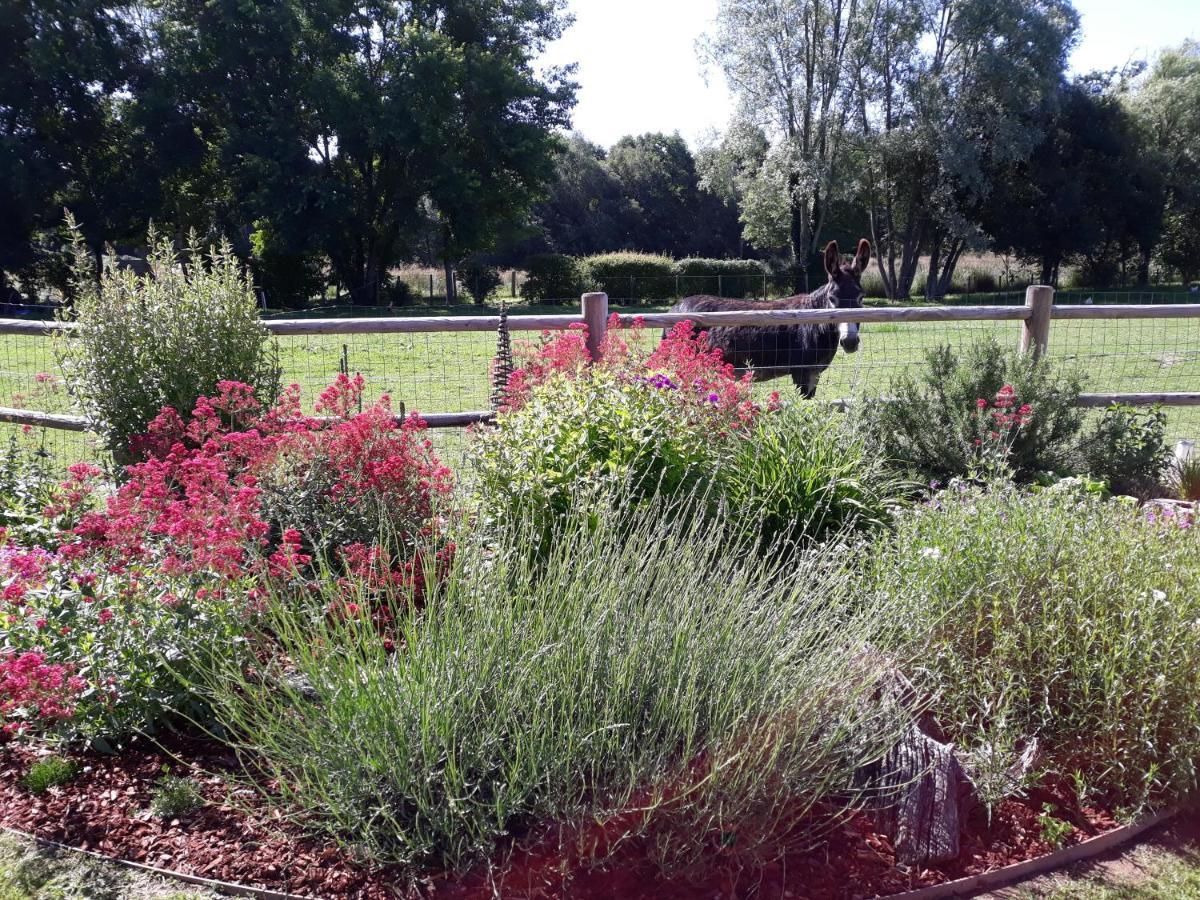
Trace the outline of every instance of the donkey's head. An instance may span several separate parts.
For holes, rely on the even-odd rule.
[[[871,252],[870,243],[865,239],[861,239],[852,263],[842,264],[836,240],[829,242],[824,251],[824,265],[828,276],[827,297],[831,308],[861,308],[865,293],[861,285],[861,275],[870,262]],[[856,352],[859,344],[858,323],[843,323],[838,326],[841,348],[848,353]]]

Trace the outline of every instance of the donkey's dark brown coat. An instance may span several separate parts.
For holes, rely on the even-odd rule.
[[[725,326],[708,329],[708,344],[721,350],[725,360],[734,365],[738,372],[752,371],[755,381],[789,376],[807,399],[813,397],[821,374],[833,361],[840,341],[845,352],[856,352],[858,344],[857,327],[842,329],[836,324],[779,326]],[[870,244],[865,240],[860,240],[853,264],[841,264],[836,242],[830,242],[823,254],[829,281],[813,293],[771,301],[740,300],[701,295],[684,298],[670,310],[678,313],[760,310],[793,310],[861,307],[863,294],[859,277],[870,261]]]

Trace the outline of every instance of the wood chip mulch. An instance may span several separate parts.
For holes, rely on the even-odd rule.
[[[164,748],[140,741],[116,755],[73,754],[83,771],[74,781],[36,797],[19,783],[31,764],[47,751],[19,744],[0,745],[0,824],[44,838],[117,858],[212,879],[319,898],[477,900],[494,897],[536,900],[609,900],[772,898],[799,900],[855,900],[896,893],[978,873],[1053,852],[1043,838],[1038,814],[1047,797],[1079,811],[1066,845],[1117,826],[1103,810],[1075,807],[1063,789],[1044,788],[1035,802],[1004,801],[989,822],[979,810],[963,837],[961,857],[950,864],[918,871],[898,866],[888,837],[876,832],[869,816],[859,815],[834,827],[817,850],[791,854],[773,862],[748,866],[716,847],[703,871],[673,871],[668,877],[654,861],[652,849],[636,841],[620,842],[601,863],[588,866],[568,848],[586,845],[586,841],[530,841],[506,855],[503,865],[484,867],[461,878],[415,879],[403,870],[372,868],[355,860],[350,852],[308,834],[297,824],[268,809],[256,793],[221,775],[238,772],[236,759],[215,743],[175,738]],[[194,777],[207,801],[199,810],[178,819],[162,819],[151,813],[151,799],[166,764],[172,775]]]

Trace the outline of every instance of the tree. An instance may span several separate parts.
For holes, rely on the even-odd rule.
[[[744,245],[748,243],[763,252],[777,254],[788,253],[790,237],[789,206],[777,200],[786,194],[786,173],[778,172],[778,178],[762,177],[771,149],[769,140],[761,127],[742,120],[735,120],[724,134],[696,154],[696,166],[701,189],[719,198],[726,208],[735,214],[742,227],[737,256],[743,256]],[[778,188],[762,188],[774,182],[778,184]]]
[[[534,252],[549,250],[560,253],[585,255],[631,246],[627,226],[630,216],[628,199],[623,195],[621,182],[606,165],[606,150],[573,133],[565,143],[556,159],[556,174],[548,188],[546,198],[537,204],[534,214],[545,236],[542,245],[531,248]]]
[[[619,182],[624,196],[630,201],[626,210],[630,246],[635,249],[663,253],[679,257],[691,255],[723,256],[736,247],[738,227],[735,214],[716,196],[700,189],[695,160],[685,141],[677,134],[651,133],[621,138],[610,150],[607,157],[608,169]]]
[[[994,187],[984,205],[984,227],[1000,249],[1038,260],[1043,284],[1056,284],[1061,263],[1071,255],[1085,255],[1093,260],[1092,271],[1105,255],[1131,247],[1155,246],[1162,207],[1161,186],[1136,123],[1123,104],[1110,78],[1091,75],[1061,86],[1055,112],[1031,157],[992,175]]]
[[[356,304],[377,305],[391,267],[412,250],[427,210],[435,214],[451,286],[453,264],[473,251],[486,249],[498,234],[522,221],[552,172],[553,128],[564,125],[575,91],[567,70],[536,73],[532,59],[566,25],[558,0],[470,3],[448,0],[350,2],[346,0],[283,0],[269,4],[248,4],[230,0],[163,0],[157,31],[165,72],[159,84],[175,93],[174,102],[160,104],[165,122],[182,115],[202,148],[205,169],[228,179],[240,222],[268,221],[276,249],[303,254],[319,247]]]
[[[1163,262],[1189,280],[1199,274],[1200,228],[1200,41],[1186,40],[1177,48],[1164,51],[1155,62],[1141,87],[1130,96],[1130,107],[1146,130],[1148,142],[1158,153],[1164,180],[1165,210],[1160,256]]]
[[[845,189],[846,134],[859,90],[860,74],[873,52],[879,0],[721,0],[714,30],[700,45],[705,59],[721,68],[738,101],[739,119],[762,127],[773,145],[744,195],[748,208],[743,213],[760,235],[774,234],[780,223],[786,223],[788,241],[795,264],[806,265],[816,252],[830,199]]]
[[[871,213],[872,231],[889,297],[907,297],[921,251],[930,253],[926,295],[936,299],[947,293],[959,257],[972,243],[983,241],[977,222],[993,186],[988,173],[1026,160],[1040,139],[1079,21],[1068,0],[880,0],[871,64],[862,68],[862,86],[857,95],[863,194]]]
[[[0,294],[7,288],[7,276],[34,263],[34,233],[55,231],[62,223],[64,205],[76,212],[88,244],[98,254],[106,241],[126,236],[146,211],[146,192],[140,189],[139,153],[134,152],[137,131],[129,115],[133,102],[129,95],[138,76],[139,40],[130,20],[128,4],[82,0],[12,0],[0,6],[0,210]]]

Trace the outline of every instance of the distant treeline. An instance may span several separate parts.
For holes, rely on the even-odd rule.
[[[337,300],[371,306],[407,302],[412,293],[394,269],[407,263],[442,267],[451,303],[458,287],[485,297],[501,268],[524,268],[533,283],[584,284],[596,273],[564,272],[561,259],[633,250],[683,260],[739,259],[800,285],[822,242],[870,236],[878,252],[881,291],[894,298],[948,294],[963,256],[989,249],[1032,264],[1051,283],[1069,263],[1089,286],[1148,281],[1152,270],[1186,281],[1200,276],[1200,44],[1190,40],[1145,65],[1069,78],[1065,63],[1079,26],[1069,0],[782,0],[723,0],[702,55],[728,76],[740,110],[726,132],[693,150],[676,133],[630,136],[605,149],[567,132],[576,89],[570,68],[542,71],[536,57],[568,24],[555,0],[516,3],[281,0],[271,3],[180,0],[19,0],[0,7],[0,302],[69,294],[62,231],[64,208],[76,214],[91,252],[138,260],[150,221],[167,236],[230,240],[271,307]],[[618,268],[621,278],[668,278],[658,267],[631,273],[629,258]],[[688,276],[672,261],[669,278]]]

